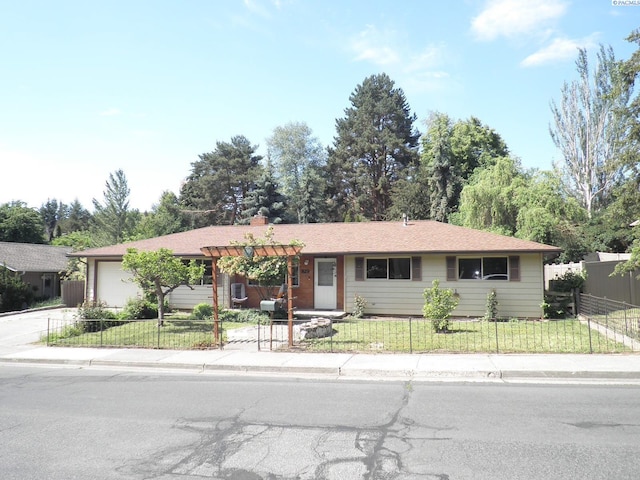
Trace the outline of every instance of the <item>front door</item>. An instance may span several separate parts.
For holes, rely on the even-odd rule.
[[[335,309],[337,306],[337,262],[335,258],[316,258],[314,272],[314,309]]]

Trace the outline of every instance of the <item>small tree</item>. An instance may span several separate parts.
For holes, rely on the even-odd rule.
[[[272,287],[283,283],[287,270],[287,258],[280,256],[255,256],[250,253],[257,247],[280,244],[273,240],[273,227],[269,227],[264,238],[257,238],[251,233],[245,234],[245,242],[231,242],[232,246],[242,246],[248,254],[243,256],[223,257],[218,260],[218,266],[222,272],[232,275],[240,275],[255,282],[258,293],[262,299],[270,298]],[[288,245],[302,246],[301,242],[293,240]]]
[[[437,333],[447,333],[449,325],[449,319],[453,310],[457,307],[459,300],[451,289],[441,289],[439,286],[439,280],[435,278],[430,289],[425,289],[423,294],[425,301],[423,308],[423,314],[425,318],[431,320],[433,329]]]
[[[192,259],[186,264],[179,258],[174,256],[172,250],[161,248],[156,251],[139,251],[133,248],[129,248],[123,258],[122,264],[124,269],[130,271],[133,275],[132,281],[138,284],[146,295],[153,295],[157,298],[158,308],[158,323],[162,326],[164,317],[164,302],[165,296],[180,286],[185,285],[192,289],[192,285],[199,281],[204,276],[205,266]]]

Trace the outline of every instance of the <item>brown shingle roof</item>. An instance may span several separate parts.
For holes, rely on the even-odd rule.
[[[529,252],[558,253],[561,249],[539,243],[433,221],[412,221],[406,226],[401,222],[322,223],[310,224],[283,224],[273,225],[275,241],[286,244],[295,239],[305,243],[302,253],[317,255],[395,253],[484,253]],[[164,247],[172,250],[177,256],[202,256],[200,248],[207,246],[227,246],[232,241],[243,241],[245,233],[251,233],[258,238],[264,237],[269,226],[214,226],[143,240],[77,252],[72,256],[89,257],[118,257],[125,254],[128,247],[151,251]]]

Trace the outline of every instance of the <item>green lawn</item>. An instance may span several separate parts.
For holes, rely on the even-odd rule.
[[[487,322],[481,321],[451,321],[449,333],[433,333],[430,322],[420,319],[414,320],[410,323],[407,321],[365,320],[334,322],[334,336],[320,339],[311,339],[304,342],[304,346],[309,350],[318,351],[354,351],[363,352],[378,351],[401,352],[418,352],[519,353],[589,353],[593,348],[593,352],[628,352],[628,348],[592,330],[591,335],[587,326],[576,320],[530,321]]]
[[[60,346],[78,346],[91,347],[95,346],[110,347],[128,347],[174,349],[190,349],[215,348],[213,334],[213,322],[198,320],[175,320],[167,319],[162,327],[158,328],[157,320],[131,321],[107,328],[101,331],[83,333],[74,325],[69,325],[62,327],[55,333],[49,335],[48,344]],[[248,323],[222,322],[223,342],[225,338],[225,331],[230,329],[246,327]],[[47,342],[46,335],[42,341]]]
[[[333,336],[317,339],[302,340],[298,346],[307,351],[346,352],[408,352],[510,353],[614,353],[630,351],[630,346],[619,343],[577,320],[528,321],[518,320],[503,322],[469,321],[451,320],[448,333],[433,333],[430,322],[420,319],[368,319],[333,322]],[[122,322],[102,331],[88,332],[79,331],[76,324],[62,326],[49,335],[48,344],[63,346],[88,346],[187,349],[214,348],[213,321],[167,319],[162,327],[158,328],[156,320]],[[226,339],[225,331],[252,325],[246,322],[222,322],[223,343]]]

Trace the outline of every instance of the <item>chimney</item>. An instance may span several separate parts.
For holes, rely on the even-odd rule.
[[[268,218],[264,216],[259,214],[252,217],[250,221],[250,226],[261,226],[268,225]]]

